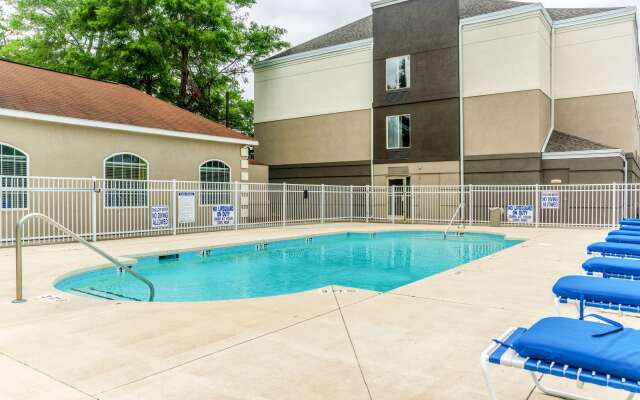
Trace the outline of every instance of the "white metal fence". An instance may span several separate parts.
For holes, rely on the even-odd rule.
[[[0,187],[0,246],[13,246],[15,225],[22,216],[34,212],[43,213],[84,237],[93,240],[164,235],[195,232],[345,221],[398,223],[448,224],[458,208],[464,194],[464,206],[455,223],[488,224],[491,208],[503,208],[502,224],[565,227],[603,227],[615,225],[621,217],[640,217],[640,185],[603,184],[593,185],[536,185],[464,186],[431,186],[385,187],[287,184],[231,183],[220,184],[180,181],[129,181],[88,178],[3,177]],[[27,223],[24,236],[28,244],[40,244],[64,241],[68,239],[53,228],[38,221]],[[506,212],[510,208],[524,211],[519,219]]]

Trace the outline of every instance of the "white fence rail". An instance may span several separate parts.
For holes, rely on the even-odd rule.
[[[33,212],[43,213],[89,240],[166,235],[195,232],[331,222],[366,222],[448,224],[464,196],[464,206],[455,223],[488,224],[491,208],[503,208],[502,224],[559,227],[613,227],[622,217],[640,217],[640,185],[603,184],[593,185],[536,185],[464,186],[431,186],[385,187],[285,184],[230,183],[220,184],[180,181],[130,181],[89,178],[2,177],[0,217],[0,246],[13,246],[15,224],[23,215]],[[41,244],[67,241],[66,237],[47,225],[34,220],[25,227],[25,239],[28,244]],[[513,218],[506,212],[510,206],[526,210],[521,218]]]

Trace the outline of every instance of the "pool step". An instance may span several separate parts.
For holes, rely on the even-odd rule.
[[[143,301],[140,299],[122,295],[108,291],[105,291],[93,288],[83,289],[72,288],[71,290],[80,293],[95,297],[108,300],[122,300],[139,301],[137,302]]]

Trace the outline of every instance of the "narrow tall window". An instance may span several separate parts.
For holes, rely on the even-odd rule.
[[[410,137],[411,125],[411,119],[410,115],[402,115],[398,116],[387,116],[387,149],[394,149],[409,148],[411,143]]]
[[[1,209],[22,209],[27,208],[27,191],[22,189],[27,187],[28,161],[26,155],[14,147],[0,143],[0,179],[2,188]]]
[[[386,59],[386,87],[388,91],[409,88],[410,86],[410,55]]]
[[[200,167],[201,195],[201,205],[227,204],[231,203],[231,180],[230,167],[224,162],[217,160],[211,160],[204,163]]]
[[[138,156],[133,154],[124,153],[112,156],[105,161],[105,174],[106,184],[105,201],[106,207],[113,208],[136,207],[146,207],[148,204],[147,184],[148,174],[148,166],[147,162]]]

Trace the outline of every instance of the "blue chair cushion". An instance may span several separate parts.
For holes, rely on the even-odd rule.
[[[640,282],[627,280],[613,279],[604,279],[595,277],[583,276],[567,276],[560,279],[553,287],[553,293],[557,296],[569,299],[580,299],[584,296],[584,300],[597,302],[612,303],[620,305],[640,306]]]
[[[611,274],[633,276],[640,276],[640,259],[625,259],[610,257],[595,257],[586,261],[582,266],[587,273],[592,273]]]
[[[638,230],[625,230],[619,229],[621,230],[616,230],[609,232],[608,236],[640,236],[640,229]]]
[[[640,219],[624,219],[620,221],[621,226],[622,225],[636,226],[640,226]]]
[[[618,332],[598,337],[592,336],[612,331],[612,326],[602,323],[557,317],[542,319],[517,338],[513,344],[514,350],[521,356],[549,362],[555,362],[587,370],[629,379],[640,382],[640,331],[630,328],[626,328]]]
[[[620,230],[623,231],[631,231],[635,232],[636,231],[640,231],[640,226],[632,225],[624,225],[624,224],[620,226]]]
[[[640,245],[625,243],[600,242],[594,243],[588,246],[587,251],[590,253],[600,253],[604,255],[610,255],[626,257],[640,257]]]
[[[606,241],[612,243],[621,243],[640,244],[640,236],[624,235],[611,235],[611,234],[607,236]]]

